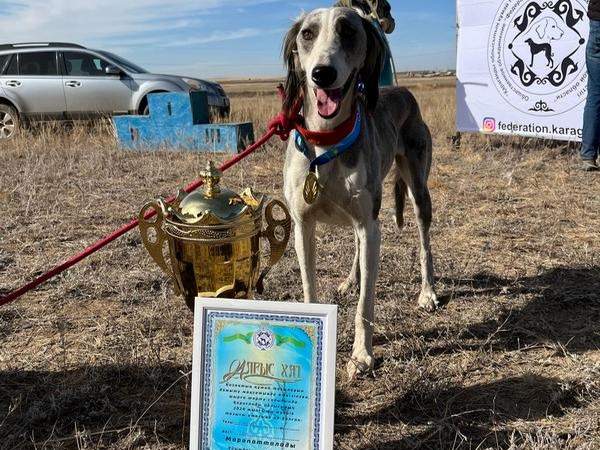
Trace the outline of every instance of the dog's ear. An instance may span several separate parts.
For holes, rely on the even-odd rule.
[[[360,77],[365,86],[367,105],[368,110],[373,111],[377,104],[379,97],[379,82],[385,61],[385,57],[389,57],[387,50],[387,45],[384,41],[380,33],[370,21],[363,19],[363,24],[367,38],[367,51],[365,60],[360,72]]]
[[[302,26],[303,21],[302,17],[293,25],[284,38],[283,49],[283,55],[285,64],[287,69],[287,73],[285,85],[285,95],[283,107],[286,112],[290,111],[302,94],[304,76],[301,69],[298,58],[297,38]]]
[[[536,31],[540,39],[543,39],[546,33],[546,28],[547,30],[549,20],[547,18],[539,24],[536,28]]]

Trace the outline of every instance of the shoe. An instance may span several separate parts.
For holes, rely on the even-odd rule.
[[[586,160],[582,160],[582,164],[581,169],[584,171],[589,172],[596,171],[600,170],[600,167],[596,164],[595,160],[587,159]]]

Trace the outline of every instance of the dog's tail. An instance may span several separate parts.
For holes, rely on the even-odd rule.
[[[400,176],[397,176],[394,187],[395,211],[395,220],[397,225],[399,229],[402,229],[404,225],[404,212],[406,200],[407,190],[407,185]]]

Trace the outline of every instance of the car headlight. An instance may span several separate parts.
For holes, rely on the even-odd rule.
[[[187,78],[183,78],[183,81],[189,86],[191,90],[204,91],[208,91],[208,89],[206,85],[205,84],[198,80]]]

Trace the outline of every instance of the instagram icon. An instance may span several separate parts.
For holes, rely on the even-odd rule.
[[[483,132],[488,133],[493,133],[496,129],[496,120],[493,118],[488,118],[490,117],[483,119]]]

